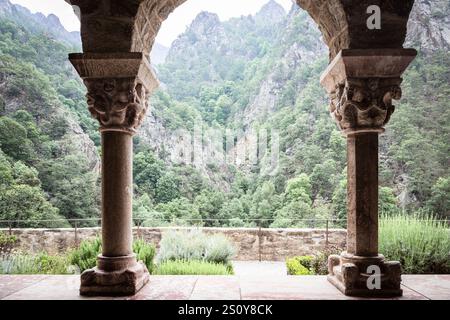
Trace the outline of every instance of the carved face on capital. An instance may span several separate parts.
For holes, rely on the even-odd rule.
[[[370,129],[379,130],[388,122],[395,108],[392,104],[392,99],[401,99],[401,90],[399,84],[402,82],[400,78],[387,79],[375,78],[350,78],[345,81],[345,84],[340,84],[336,86],[336,91],[331,94],[331,105],[330,110],[337,123],[342,130],[366,130]]]
[[[86,79],[85,83],[88,90],[87,94],[89,110],[94,118],[100,122],[102,130],[121,130],[134,132],[142,122],[147,108],[146,91],[144,87],[134,78],[116,78],[112,79]]]

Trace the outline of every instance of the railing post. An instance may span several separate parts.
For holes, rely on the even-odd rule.
[[[141,235],[140,228],[141,222],[142,221],[138,220],[137,225],[137,238],[140,239],[141,239]]]
[[[259,262],[262,262],[262,248],[261,244],[262,234],[261,221],[259,221],[258,236],[258,248],[259,258]]]
[[[74,221],[74,230],[75,236],[74,234],[75,242],[75,247],[78,248],[79,244],[78,238],[78,234],[77,221]]]
[[[329,221],[327,218],[326,223],[326,249],[328,249],[329,243]]]
[[[11,237],[12,233],[12,222],[9,222],[9,234]]]

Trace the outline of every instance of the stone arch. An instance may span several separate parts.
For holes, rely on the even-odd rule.
[[[394,48],[402,48],[406,35],[408,18],[415,0],[296,0],[297,4],[303,9],[307,11],[317,24],[322,33],[324,42],[329,46],[331,60],[343,49]],[[111,52],[142,52],[148,56],[163,21],[179,6],[188,0],[102,0],[98,1],[80,0],[66,0],[67,2],[80,8],[81,31],[83,44],[83,51],[100,53]],[[382,28],[378,30],[370,30],[366,27],[367,9],[369,5],[378,5],[382,12]]]
[[[308,12],[318,25],[323,35],[324,41],[330,49],[330,61],[343,49],[357,49],[402,48],[404,43],[407,31],[407,22],[415,0],[361,0],[357,1],[353,0],[296,0],[299,6]],[[370,5],[376,5],[380,7],[382,14],[382,25],[380,30],[369,30],[366,25],[368,15],[366,11]]]
[[[340,255],[329,256],[329,281],[346,295],[367,296],[398,296],[402,294],[400,262],[387,261],[378,252],[378,137],[394,111],[393,101],[401,98],[401,76],[417,53],[414,49],[403,49],[409,16],[414,0],[296,0],[299,5],[309,13],[318,25],[329,48],[331,62],[321,77],[321,82],[330,96],[330,112],[347,138],[347,203],[348,223],[347,250]],[[135,294],[149,279],[148,271],[132,253],[132,139],[147,110],[148,96],[156,86],[156,78],[148,61],[148,56],[161,25],[171,12],[186,0],[65,0],[77,7],[80,17],[84,54],[70,54],[69,58],[86,85],[89,110],[93,116],[99,120],[102,137],[102,254],[98,258],[96,268],[87,270],[81,275],[80,293],[84,295],[122,295]],[[382,25],[380,30],[370,30],[366,25],[368,5],[378,5],[382,13]],[[382,274],[381,290],[371,290],[366,287],[367,266],[377,266]]]

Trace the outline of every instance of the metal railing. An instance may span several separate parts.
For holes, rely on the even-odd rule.
[[[155,228],[162,228],[166,227],[179,228],[218,228],[237,229],[246,228],[257,229],[259,240],[263,235],[263,229],[298,229],[302,228],[309,229],[324,229],[326,236],[325,242],[327,247],[329,242],[329,230],[335,228],[344,228],[346,225],[346,219],[283,219],[282,221],[289,226],[279,228],[270,226],[276,220],[272,219],[240,219],[241,226],[229,225],[237,220],[233,219],[190,219],[178,218],[170,220],[164,219],[146,219],[134,218],[133,221],[138,237],[140,237],[141,229],[146,227]],[[101,227],[101,218],[88,218],[84,219],[45,219],[23,220],[0,220],[0,229],[6,230],[12,236],[13,230],[28,229],[72,229],[74,233],[74,240],[76,245],[80,244],[79,228],[90,228]]]
[[[249,228],[257,231],[260,261],[262,258],[262,249],[261,244],[264,230],[271,229],[317,229],[324,230],[325,236],[325,249],[330,246],[329,236],[332,229],[345,229],[347,221],[347,219],[283,219],[284,222],[289,222],[289,227],[270,227],[275,219],[239,219],[247,225],[244,226],[231,226],[226,224],[236,220],[232,219],[185,219],[179,218],[170,220],[160,219],[146,219],[134,218],[133,221],[138,238],[142,238],[141,228],[165,228],[163,227],[178,228],[198,229],[207,228],[219,228],[234,229]],[[0,232],[5,231],[13,236],[15,230],[28,229],[72,229],[74,233],[74,240],[75,246],[79,246],[81,238],[79,229],[84,228],[101,228],[101,218],[88,218],[86,219],[60,219],[26,220],[0,220]],[[434,222],[445,223],[450,227],[450,220],[444,219],[435,219]]]

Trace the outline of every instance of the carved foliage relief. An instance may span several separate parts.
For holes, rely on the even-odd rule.
[[[336,90],[331,95],[330,112],[342,130],[346,131],[369,130],[378,130],[383,128],[388,122],[395,109],[391,101],[400,99],[402,94],[400,86],[402,78],[348,78],[344,83],[336,85]]]
[[[131,133],[135,133],[137,128],[139,127],[144,119],[147,109],[147,92],[143,85],[135,78],[117,78],[95,79],[84,79],[88,91],[87,96],[89,110],[93,117],[100,121],[101,131],[123,131]]]

